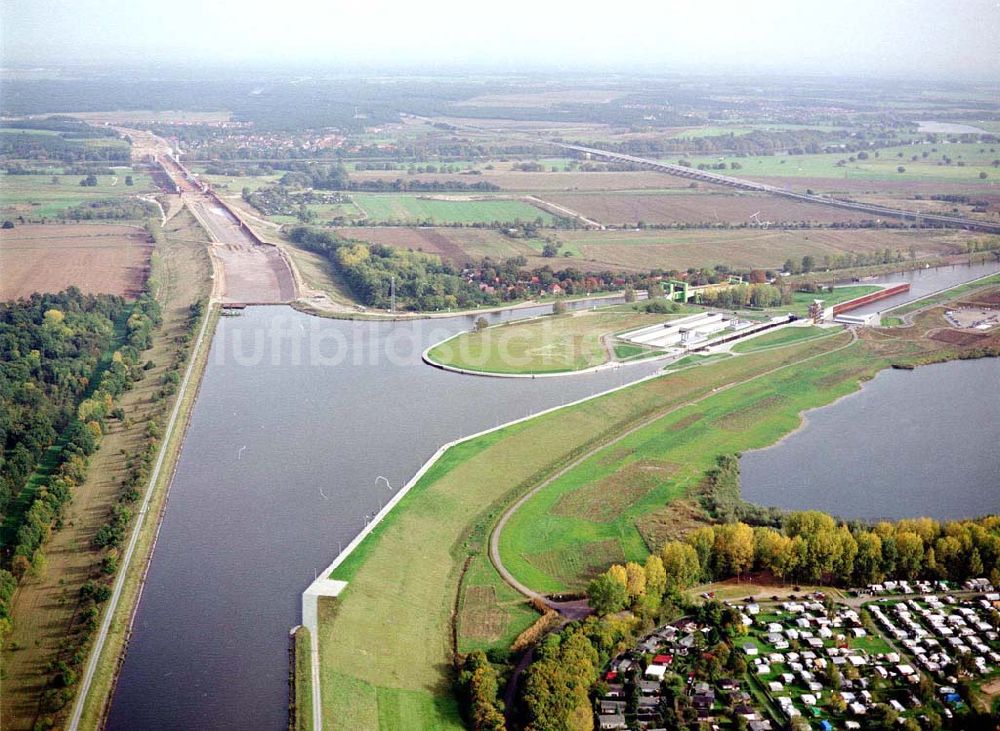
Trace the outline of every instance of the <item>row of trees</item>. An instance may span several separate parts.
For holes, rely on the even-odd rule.
[[[535,660],[526,671],[521,698],[527,728],[539,731],[546,729],[559,729],[567,731],[591,731],[593,727],[593,713],[589,693],[597,679],[600,669],[615,655],[627,648],[633,640],[636,624],[634,620],[609,618],[602,620],[591,616],[582,622],[570,624],[560,632],[548,635],[536,650]]]
[[[790,290],[783,291],[777,287],[766,283],[760,284],[738,285],[712,292],[703,293],[701,299],[702,303],[715,307],[730,309],[739,309],[747,307],[762,308],[769,308],[792,303],[792,294]]]
[[[905,261],[906,255],[899,249],[893,250],[888,247],[880,251],[866,252],[848,252],[838,255],[824,255],[821,259],[811,255],[804,256],[801,260],[786,259],[781,271],[791,274],[810,273],[816,270],[840,269],[898,263]],[[909,258],[914,261],[917,256],[917,249],[911,244],[908,253]]]
[[[155,213],[155,207],[152,203],[134,198],[111,198],[86,202],[64,209],[60,214],[62,218],[76,221],[87,220],[144,220]]]
[[[701,582],[724,579],[754,571],[768,572],[778,578],[844,586],[872,584],[888,579],[945,579],[957,582],[986,574],[1000,584],[1000,516],[941,523],[930,518],[908,519],[893,523],[885,521],[873,525],[838,523],[832,516],[815,510],[787,514],[779,528],[749,525],[740,521],[699,527],[680,540],[670,541],[648,557],[644,566],[634,562],[613,566],[591,582],[587,590],[591,606],[602,615],[630,607],[639,611],[656,609],[665,593],[682,590]]]

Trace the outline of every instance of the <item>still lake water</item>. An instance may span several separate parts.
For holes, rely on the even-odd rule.
[[[221,319],[170,494],[168,504],[109,718],[110,729],[284,729],[287,724],[288,631],[300,621],[300,594],[364,525],[365,515],[374,513],[392,496],[381,475],[396,489],[405,483],[442,443],[640,378],[662,367],[660,363],[644,363],[598,373],[546,379],[497,379],[452,374],[420,363],[420,354],[426,346],[472,326],[473,317],[381,323],[319,319],[282,306],[245,309],[243,316]],[[549,307],[486,316],[494,321],[550,312]]]
[[[842,517],[868,519],[929,516],[941,519],[955,519],[1000,512],[1000,358],[927,365],[911,371],[885,369],[858,391],[833,404],[807,412],[804,427],[773,447],[747,452],[741,460],[742,496],[749,502],[795,510],[819,509]]]
[[[300,621],[300,594],[391,494],[380,476],[397,489],[445,442],[646,376],[662,367],[657,363],[639,363],[614,371],[547,379],[495,379],[452,374],[422,364],[419,355],[427,346],[472,326],[475,316],[401,322],[338,321],[310,317],[285,307],[261,307],[221,320],[170,491],[169,500],[109,717],[109,729],[284,729],[287,724],[287,631]],[[913,291],[904,300],[998,270],[997,265],[952,267],[891,276],[876,281],[912,281]],[[552,306],[485,315],[492,323],[547,313]]]

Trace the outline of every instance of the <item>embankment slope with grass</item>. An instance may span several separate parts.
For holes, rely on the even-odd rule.
[[[510,374],[553,373],[582,370],[607,363],[610,356],[602,338],[613,333],[668,321],[670,316],[638,312],[629,307],[616,306],[608,308],[542,317],[490,327],[483,330],[462,333],[428,350],[427,357],[433,363],[473,371]]]
[[[848,334],[836,338],[744,358],[739,371],[724,363],[713,369],[697,369],[650,381],[486,435],[452,448],[436,463],[390,515],[331,577],[350,582],[337,599],[320,599],[320,647],[324,720],[331,728],[390,726],[404,718],[424,728],[450,728],[457,723],[449,682],[452,653],[452,612],[458,595],[461,608],[472,604],[480,616],[473,622],[469,612],[461,625],[475,636],[458,636],[459,649],[508,642],[533,619],[526,603],[518,603],[486,560],[486,536],[502,510],[521,494],[573,460],[647,418],[722,387],[745,369],[768,369],[801,357],[803,352],[821,352],[848,341]]]
[[[958,355],[957,349],[923,336],[940,325],[940,311],[923,315],[918,328],[901,335],[873,329],[854,342],[848,332],[796,342],[654,379],[452,447],[332,577],[350,582],[339,598],[320,600],[320,646],[324,721],[330,728],[383,727],[457,728],[459,723],[450,687],[453,650],[506,646],[533,618],[527,603],[518,602],[487,560],[486,538],[502,511],[521,495],[569,466],[569,470],[523,505],[502,534],[503,552],[518,577],[542,591],[579,587],[586,578],[615,560],[643,556],[659,530],[669,533],[673,516],[661,512],[687,495],[717,454],[771,443],[798,426],[802,410],[824,404],[858,388],[859,382],[894,362],[928,362]],[[607,500],[612,481],[635,476],[639,493],[619,502]]]

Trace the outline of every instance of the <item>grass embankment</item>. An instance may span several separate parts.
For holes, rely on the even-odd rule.
[[[466,442],[450,449],[332,577],[350,582],[338,599],[320,601],[320,638],[324,719],[334,727],[455,728],[459,726],[450,692],[451,613],[459,597],[459,650],[507,644],[537,616],[504,585],[486,558],[486,536],[501,512],[514,498],[587,451],[650,416],[712,391],[749,367],[767,369],[796,356],[784,350],[740,358],[742,368],[699,369],[651,381]],[[796,346],[798,350],[827,350],[830,340]]]
[[[714,465],[717,456],[771,444],[798,425],[801,411],[822,405],[857,388],[857,378],[873,374],[889,363],[871,355],[859,344],[828,356],[824,355],[714,395],[697,404],[681,408],[591,456],[523,505],[504,528],[500,544],[502,560],[521,582],[537,590],[551,592],[582,589],[588,579],[611,562],[645,559],[651,545],[662,543],[673,522],[663,506],[688,494]],[[831,339],[793,347],[804,358],[810,346],[830,351],[845,343],[845,334]],[[710,370],[724,367],[739,368],[741,358],[715,364]]]
[[[302,279],[304,284],[308,289],[325,294],[334,302],[345,305],[355,306],[357,302],[348,284],[336,270],[328,259],[322,255],[302,248],[288,241],[283,241],[280,245],[288,255]]]
[[[292,708],[294,723],[291,731],[311,731],[313,727],[312,698],[312,683],[310,653],[311,640],[308,628],[299,625],[294,634],[294,676]]]
[[[772,347],[779,347],[802,341],[831,335],[833,331],[824,328],[814,327],[787,327],[758,336],[742,342],[738,342],[732,347],[732,351],[738,353],[747,353]]]
[[[65,641],[65,631],[79,610],[81,584],[96,574],[101,555],[91,544],[97,530],[104,522],[121,489],[125,454],[137,454],[145,444],[147,420],[161,418],[170,402],[156,401],[155,394],[162,387],[161,378],[171,369],[178,346],[177,339],[187,330],[190,304],[208,294],[210,265],[205,247],[195,243],[200,231],[185,212],[168,224],[168,238],[157,248],[153,275],[160,283],[157,295],[162,307],[163,325],[154,337],[154,347],[142,355],[156,365],[120,401],[129,423],[115,422],[92,458],[86,482],[76,489],[62,526],[45,546],[48,568],[41,576],[23,583],[13,605],[14,629],[4,654],[3,728],[30,729],[43,714],[38,701],[50,677],[47,664],[58,656]],[[116,649],[102,665],[91,695],[94,707],[84,718],[84,727],[95,727],[112,679],[123,637],[118,637]],[[131,598],[118,605],[123,617],[116,625],[116,632],[122,635],[137,594],[138,580],[130,577]],[[151,507],[155,515],[164,497],[161,491]],[[140,576],[145,561],[135,561],[133,567],[138,564]],[[112,635],[108,648],[117,641]],[[153,531],[144,539],[150,543]]]
[[[516,374],[565,372],[585,369],[608,362],[609,358],[602,337],[610,333],[646,326],[669,320],[670,316],[636,312],[630,309],[611,308],[594,311],[584,311],[495,326],[478,332],[463,333],[435,347],[427,355],[436,363],[475,371]],[[632,358],[647,353],[647,349],[619,345],[614,348],[618,358]]]
[[[688,355],[667,365],[664,369],[673,371],[693,366],[702,365],[707,365],[733,356],[728,353],[723,352],[721,353],[714,353],[705,355],[697,354]]]

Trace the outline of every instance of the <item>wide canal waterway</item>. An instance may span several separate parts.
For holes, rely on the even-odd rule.
[[[300,621],[301,592],[393,493],[445,442],[648,375],[663,364],[643,363],[597,373],[545,379],[500,379],[458,375],[424,365],[419,356],[426,346],[472,326],[473,317],[397,322],[340,321],[310,317],[286,307],[256,307],[220,321],[178,467],[110,715],[110,729],[281,729],[287,726],[288,630]],[[550,312],[550,307],[487,315],[493,321]]]
[[[260,307],[220,321],[178,467],[109,717],[109,729],[284,729],[287,724],[287,631],[300,621],[300,594],[393,493],[445,442],[655,373],[662,364],[650,361],[596,373],[544,379],[499,379],[457,375],[421,364],[420,354],[427,346],[472,326],[475,316],[399,322],[338,321],[311,317],[285,307]],[[906,299],[998,270],[993,267],[952,267],[884,278],[888,281],[914,280],[914,291]],[[486,315],[492,322],[547,313],[551,306]],[[883,438],[895,446],[900,426],[887,423]],[[956,501],[950,487],[942,490],[937,504]],[[841,513],[847,503],[809,505]],[[931,420],[947,418],[940,409],[924,416]],[[887,377],[923,378],[921,371]]]
[[[741,460],[743,498],[751,502],[794,510],[817,509],[846,518],[876,519],[927,516],[943,519],[966,518],[1000,511],[1000,358],[987,358],[925,366],[912,370],[884,370],[857,392],[835,403],[807,412],[805,426],[775,446],[746,453]]]

